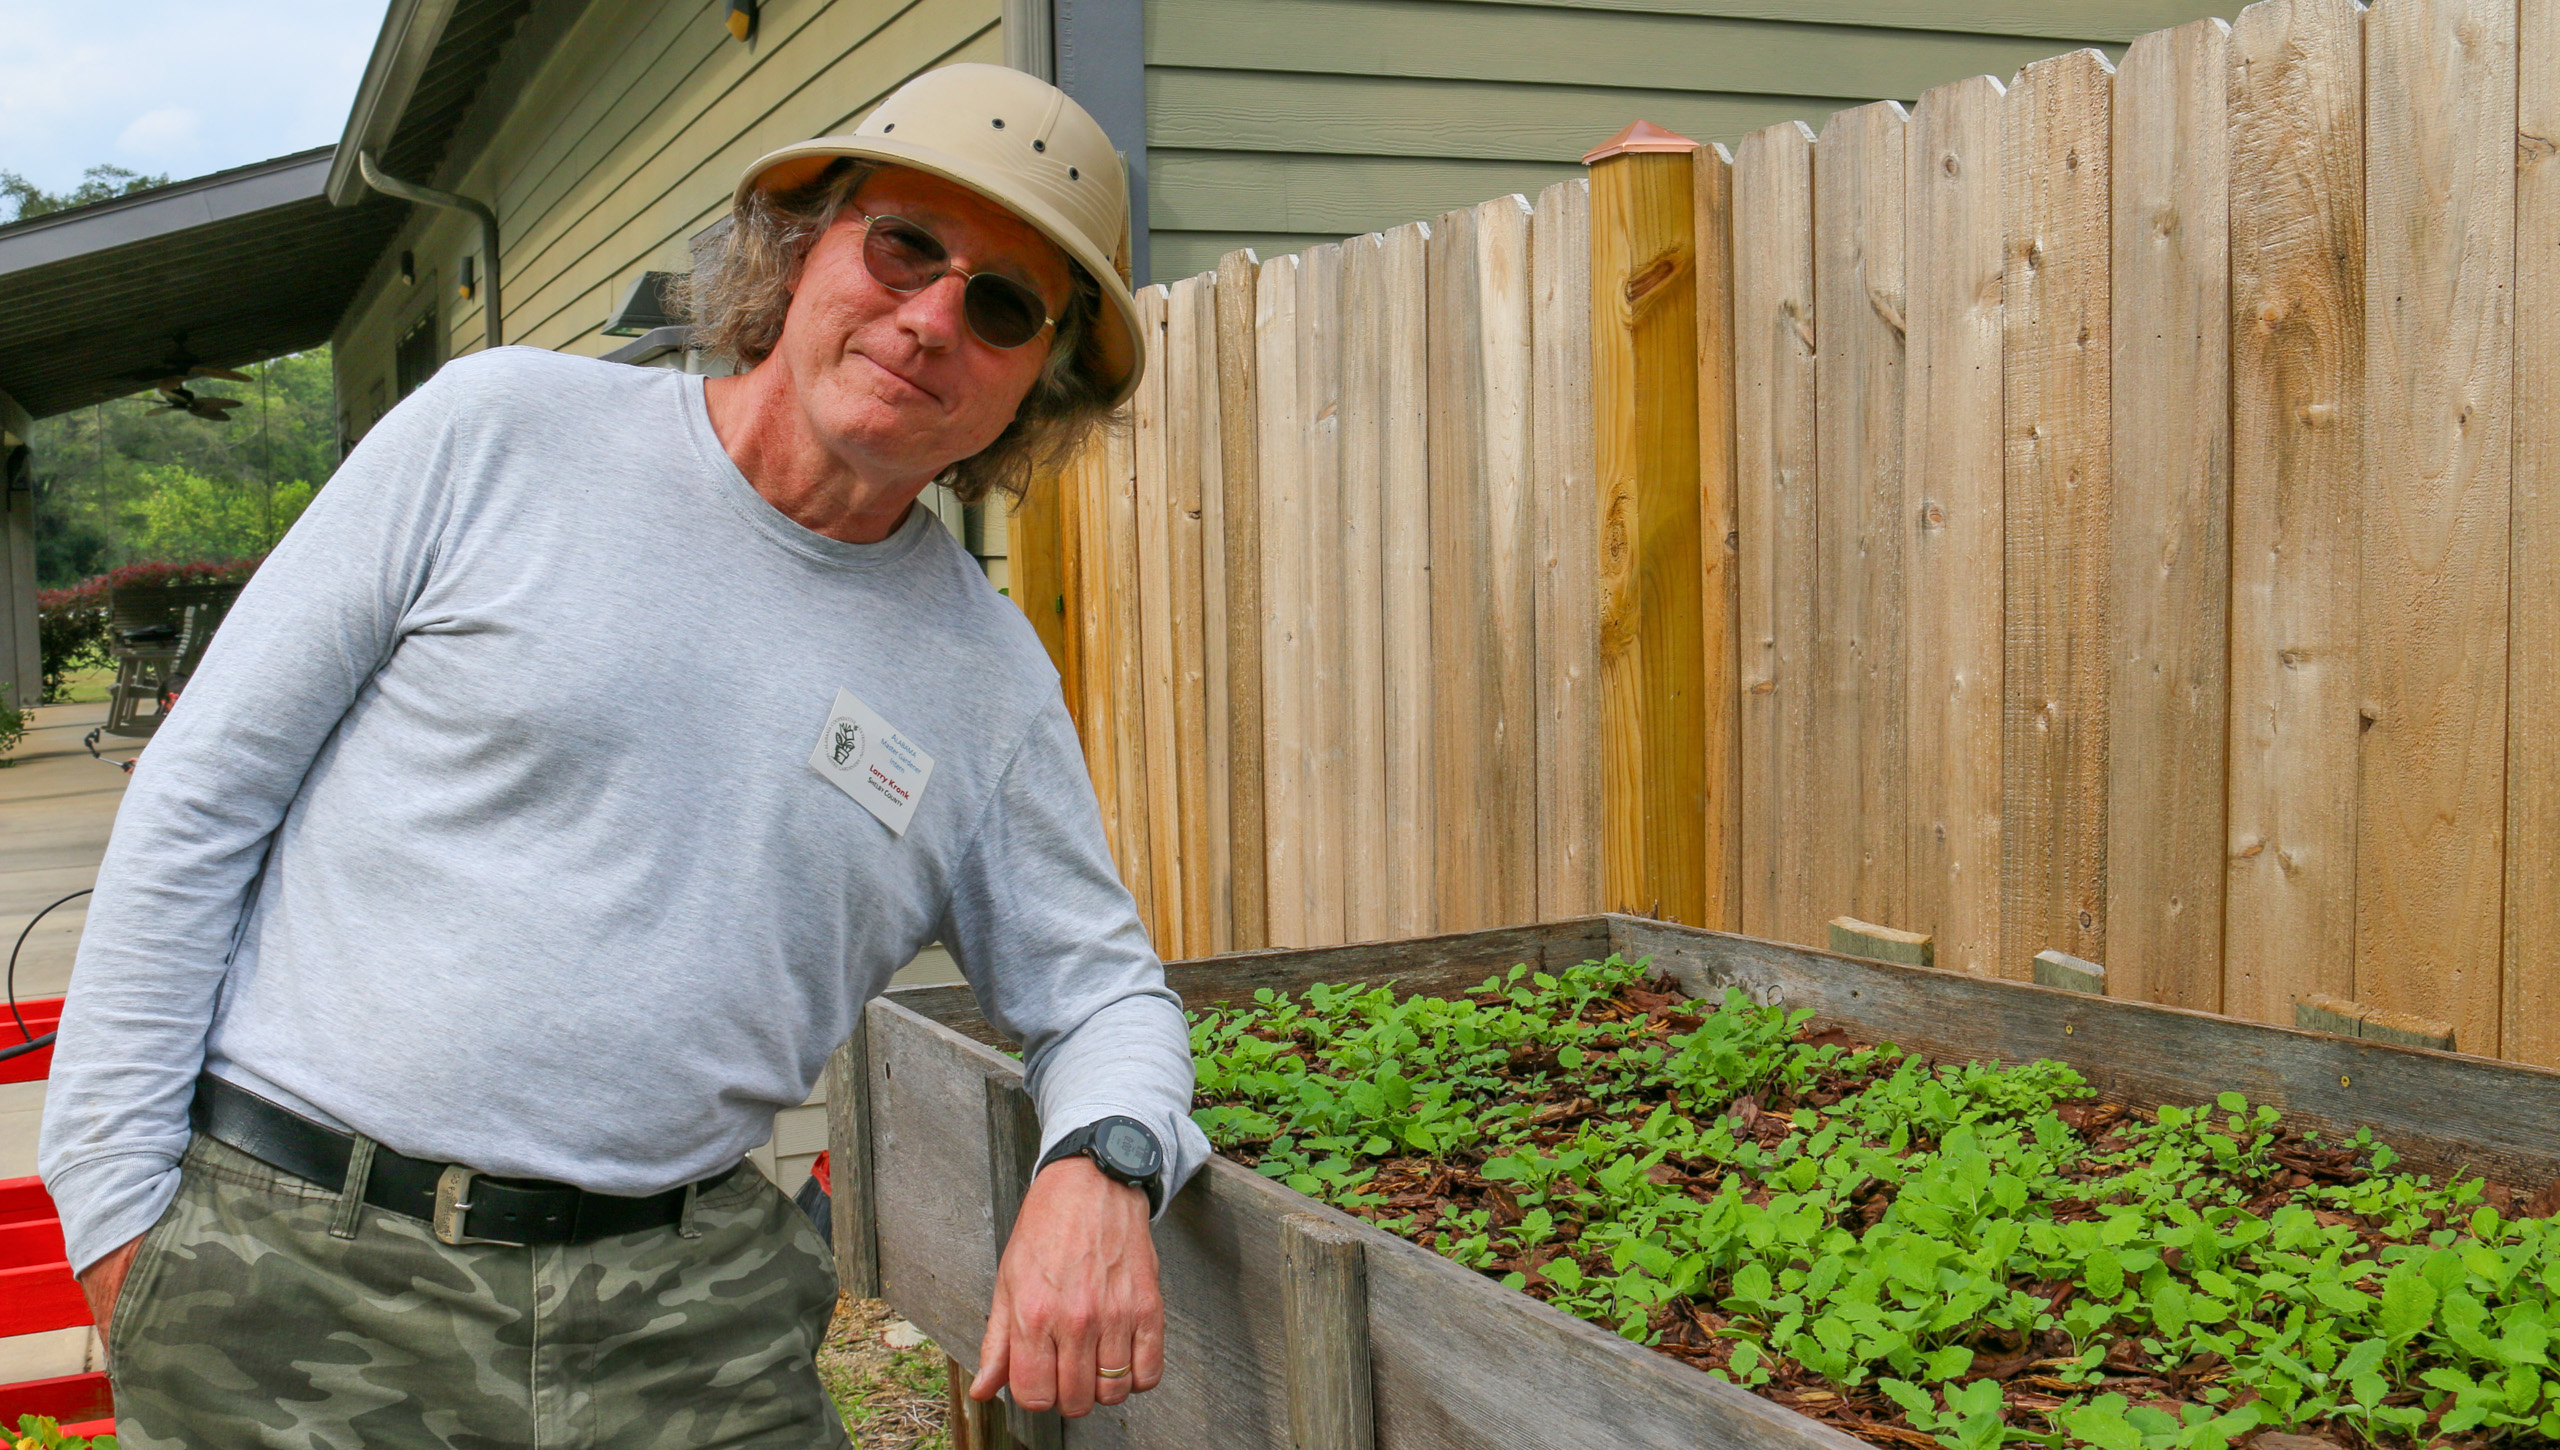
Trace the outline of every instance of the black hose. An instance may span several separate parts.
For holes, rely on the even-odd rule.
[[[39,1041],[28,1027],[19,1009],[15,992],[15,972],[20,950],[36,924],[53,910],[91,892],[92,888],[83,888],[50,903],[31,918],[13,945],[6,969],[6,993],[10,1013],[26,1042],[0,1053],[1,1062],[52,1041],[54,1034],[48,1033]]]
[[[29,1041],[0,1050],[0,1063],[38,1051],[53,1044],[58,1034],[49,1032],[38,1037],[33,1037]]]

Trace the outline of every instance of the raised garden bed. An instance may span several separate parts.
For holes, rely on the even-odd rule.
[[[1504,1287],[1492,1277],[1331,1209],[1237,1163],[1218,1160],[1178,1202],[1159,1235],[1168,1305],[1168,1377],[1159,1391],[1063,1428],[1018,1416],[1017,1437],[1088,1446],[1855,1445],[1840,1432],[1690,1366],[1731,1363],[1731,1340],[1699,1345],[1687,1364]],[[1612,954],[1649,958],[1692,996],[1718,1002],[1727,988],[1813,1014],[1808,1027],[1949,1062],[2059,1060],[2075,1068],[2103,1101],[2136,1110],[2213,1101],[2225,1091],[2282,1111],[2286,1126],[2341,1145],[2368,1127],[2419,1172],[2471,1172],[2531,1193],[2560,1176],[2560,1075],[2476,1059],[2235,1023],[2197,1014],[1855,959],[1622,918],[1369,947],[1252,954],[1174,967],[1174,982],[1194,1008],[1251,1003],[1254,993],[1354,981],[1455,998],[1517,962],[1551,972]],[[1014,1063],[992,1049],[965,990],[900,993],[873,1007],[862,1046],[868,1107],[849,1106],[839,1215],[849,1269],[875,1273],[890,1300],[947,1347],[974,1346],[1030,1135]],[[1404,1186],[1405,1212],[1374,1215],[1413,1219],[1426,1184]],[[852,1123],[870,1126],[867,1166]]]

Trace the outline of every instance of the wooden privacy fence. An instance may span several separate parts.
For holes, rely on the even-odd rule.
[[[1579,182],[1270,262],[1246,255],[1147,297],[1155,358],[1131,428],[1072,470],[1019,587],[1061,655],[1122,867],[1167,955],[1417,934],[1618,908],[1810,944],[1836,914],[1933,934],[1939,964],[2021,979],[2047,947],[2107,964],[2110,993],[2280,1022],[2315,992],[2450,1022],[2461,1049],[2560,1066],[2560,163],[2560,0],[2265,0],[2240,15],[2142,37],[2115,66],[2092,50],[1835,116],[1756,132],[1730,153],[1636,127]]]

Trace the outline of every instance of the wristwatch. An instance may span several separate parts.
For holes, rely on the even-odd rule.
[[[1161,1176],[1164,1163],[1162,1149],[1155,1134],[1143,1123],[1125,1116],[1110,1116],[1071,1131],[1058,1141],[1039,1161],[1034,1174],[1057,1161],[1079,1155],[1090,1157],[1106,1178],[1144,1190],[1149,1202],[1151,1215],[1161,1207]]]

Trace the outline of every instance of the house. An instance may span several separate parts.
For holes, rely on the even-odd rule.
[[[1126,151],[1138,224],[1132,270],[1141,281],[1188,276],[1238,246],[1274,255],[1333,237],[1386,227],[1576,173],[1582,152],[1636,116],[1713,140],[1982,72],[2006,77],[2029,60],[2238,9],[2234,0],[941,0],[393,0],[339,145],[0,228],[0,399],[0,428],[131,391],[177,351],[226,367],[331,341],[342,439],[352,442],[448,357],[488,344],[493,298],[501,340],[657,365],[699,366],[655,308],[654,276],[686,269],[691,241],[723,215],[741,167],[773,146],[851,126],[880,97],[918,71],[960,60],[1000,61],[1050,76],[1091,109]],[[0,513],[0,680],[34,678],[22,489]],[[944,508],[1002,581],[1002,515],[980,518]]]

